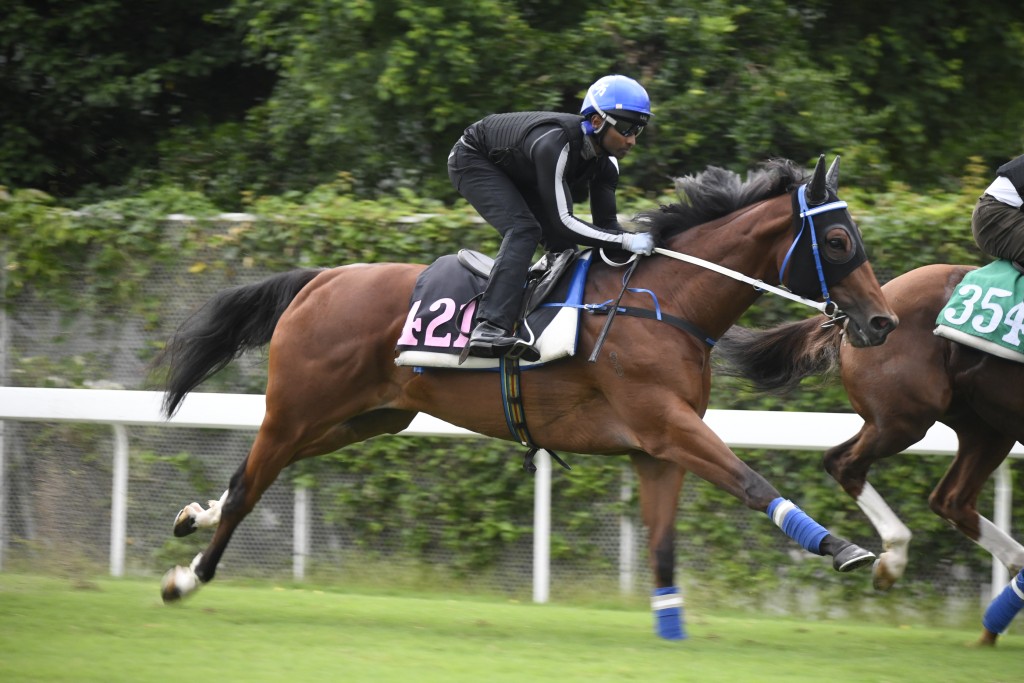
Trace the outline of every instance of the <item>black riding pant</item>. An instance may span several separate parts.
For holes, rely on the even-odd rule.
[[[984,253],[994,257],[1024,263],[1024,211],[1000,201],[989,195],[983,195],[977,203],[972,216],[972,231],[976,241]]]
[[[537,248],[543,237],[542,227],[526,199],[508,176],[483,155],[460,141],[455,145],[448,159],[449,176],[454,187],[502,237],[502,242],[494,263],[490,279],[478,307],[476,317],[490,322],[506,330],[512,330],[520,314],[528,271]]]

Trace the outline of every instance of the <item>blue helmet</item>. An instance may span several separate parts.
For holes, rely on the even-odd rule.
[[[650,108],[650,99],[645,89],[634,79],[621,75],[608,75],[595,82],[588,90],[581,107],[580,114],[586,116],[596,113],[603,115],[616,111],[626,111],[640,114],[640,118],[645,121],[652,116]]]

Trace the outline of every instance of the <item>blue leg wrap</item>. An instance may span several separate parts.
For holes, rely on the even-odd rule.
[[[828,531],[790,501],[780,497],[773,500],[767,508],[767,514],[782,531],[799,543],[802,547],[810,552],[821,555],[820,546],[822,540],[828,535]]]
[[[654,617],[656,635],[662,638],[672,640],[685,640],[687,636],[684,628],[683,609],[683,599],[677,586],[657,588],[652,592],[651,604]]]
[[[999,634],[1004,632],[1016,615],[1024,605],[1024,569],[1017,575],[988,606],[982,619],[984,628],[993,633]]]

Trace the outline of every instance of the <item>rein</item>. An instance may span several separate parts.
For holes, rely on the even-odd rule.
[[[687,254],[657,247],[653,250],[659,254],[678,260],[690,263],[727,276],[733,279],[753,285],[757,289],[763,290],[802,304],[809,306],[834,319],[841,314],[835,303],[830,300],[825,302],[818,302],[802,297],[784,289],[770,285],[759,279],[752,278],[743,274],[720,265]]]
[[[807,225],[811,227],[810,235],[813,255],[824,301],[817,302],[798,295],[786,289],[768,284],[759,279],[752,278],[736,271],[694,256],[658,247],[653,250],[659,254],[705,268],[739,281],[752,285],[756,288],[811,307],[830,318],[829,324],[833,324],[844,315],[835,303],[830,298],[824,276],[813,219],[814,215],[840,209],[845,209],[848,204],[844,201],[837,201],[809,208],[806,202],[805,192],[806,184],[798,189],[800,208],[801,227],[787,253],[780,270],[781,281],[790,259]]]

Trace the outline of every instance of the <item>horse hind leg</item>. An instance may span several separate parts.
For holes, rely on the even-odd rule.
[[[307,445],[293,457],[289,464],[301,459],[335,451],[353,443],[359,442],[383,433],[397,433],[406,428],[415,416],[415,413],[396,410],[377,410],[331,428],[323,436]],[[229,492],[226,490],[218,500],[210,500],[205,510],[199,502],[193,502],[184,507],[178,514],[173,525],[173,532],[176,537],[185,537],[202,528],[214,528],[220,523],[221,511]]]
[[[343,423],[338,424],[330,428],[319,438],[305,445],[297,451],[290,464],[306,458],[333,452],[352,444],[364,441],[376,436],[387,434],[397,434],[407,428],[418,412],[394,409],[378,409],[357,416]]]
[[[187,567],[177,566],[167,572],[161,581],[161,594],[164,602],[173,602],[188,596],[213,578],[218,563],[234,531],[290,459],[292,454],[287,441],[273,437],[264,422],[249,453],[231,479],[228,489],[222,499],[223,503],[215,506],[219,514],[209,516],[218,518],[214,535],[206,549],[198,554]],[[186,506],[184,513],[196,512],[192,506]],[[176,522],[176,530],[182,525]]]
[[[186,506],[178,513],[173,526],[173,533],[175,537],[185,537],[202,528],[214,528],[219,524],[223,505],[228,495],[228,491],[226,489],[219,500],[208,500],[208,509],[204,509],[200,503],[193,502]]]
[[[950,466],[929,498],[929,507],[938,515],[991,554],[1005,566],[1012,575],[1024,568],[1024,547],[978,512],[976,504],[979,495],[985,483],[996,469],[1005,459],[1014,442],[1014,438],[993,432],[982,423],[971,425],[957,424],[955,428],[959,439],[959,449]]]
[[[284,467],[300,459],[332,452],[351,444],[382,434],[399,432],[406,428],[415,416],[415,412],[392,410],[378,410],[361,415],[325,430],[318,436],[297,446],[300,431],[283,431],[279,435],[268,418],[260,429],[250,452],[232,478],[229,487],[219,501],[210,501],[210,509],[205,511],[196,503],[187,506],[179,514],[175,524],[175,535],[185,535],[205,526],[216,526],[214,536],[207,548],[196,556],[187,567],[176,566],[165,574],[161,583],[161,592],[164,602],[177,601],[193,593],[203,584],[213,579],[217,565],[235,529],[253,508]]]

